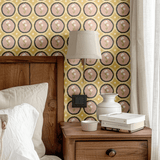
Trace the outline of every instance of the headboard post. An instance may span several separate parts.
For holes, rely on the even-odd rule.
[[[63,57],[59,57],[57,60],[57,116],[58,114],[57,121],[58,125],[57,128],[58,126],[57,130],[58,134],[57,140],[58,138],[59,143],[61,143],[61,152],[58,156],[62,158],[63,158],[62,151],[62,134],[60,126],[60,122],[63,122],[64,120],[64,61]]]
[[[58,124],[63,121],[64,121],[64,74],[62,74],[64,71],[64,61],[63,57],[59,57],[57,60],[57,99],[58,97],[57,101],[58,105],[57,103],[58,108],[57,110],[58,118],[57,120]]]

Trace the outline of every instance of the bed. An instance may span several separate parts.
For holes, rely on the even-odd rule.
[[[55,155],[61,158],[63,157],[62,154],[62,139],[60,127],[59,123],[63,121],[64,121],[64,66],[64,62],[63,57],[0,57],[0,90],[6,89],[7,88],[19,86],[36,84],[46,82],[49,84],[48,91],[48,95],[43,115],[44,120],[42,134],[42,139],[44,143],[46,150],[46,155]],[[44,157],[43,160],[45,160]]]

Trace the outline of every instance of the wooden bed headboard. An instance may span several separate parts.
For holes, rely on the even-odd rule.
[[[32,84],[36,84],[44,82],[48,82],[49,86],[48,95],[44,112],[44,118],[42,139],[45,145],[46,149],[46,154],[49,155],[56,155],[62,157],[61,152],[62,145],[61,138],[61,132],[59,124],[60,122],[64,121],[64,62],[63,57],[0,57],[0,90],[12,87]]]

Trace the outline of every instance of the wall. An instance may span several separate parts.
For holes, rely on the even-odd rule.
[[[64,70],[65,72],[65,92],[64,96],[65,100],[64,105],[65,121],[69,121],[71,122],[78,121],[90,118],[92,119],[96,119],[96,105],[102,101],[101,93],[110,93],[112,92],[120,94],[115,100],[120,103],[124,112],[129,112],[130,108],[130,19],[130,0],[95,0],[97,1],[87,0],[61,0],[57,1],[49,0],[44,1],[32,0],[29,1],[13,0],[8,1],[0,0],[0,4],[1,8],[0,17],[1,26],[0,31],[0,39],[1,43],[0,48],[0,56],[66,56],[69,31],[76,30],[96,30],[99,34],[102,56],[102,60],[96,60],[88,59],[84,72],[84,80],[83,77],[83,68],[80,60],[65,60]],[[83,94],[84,92],[88,97],[87,108],[83,109],[73,109],[71,106],[71,96],[74,94]]]

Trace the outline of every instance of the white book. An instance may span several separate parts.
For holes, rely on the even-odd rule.
[[[126,124],[128,124],[137,123],[145,120],[145,115],[136,114],[128,113],[112,113],[110,114],[105,114],[99,115],[99,120],[101,120],[115,122]]]
[[[113,128],[114,129],[127,130],[133,132],[135,132],[136,131],[144,128],[144,121],[138,122],[139,123],[126,124],[114,122],[106,121],[104,121],[102,119],[101,123],[101,127]]]

